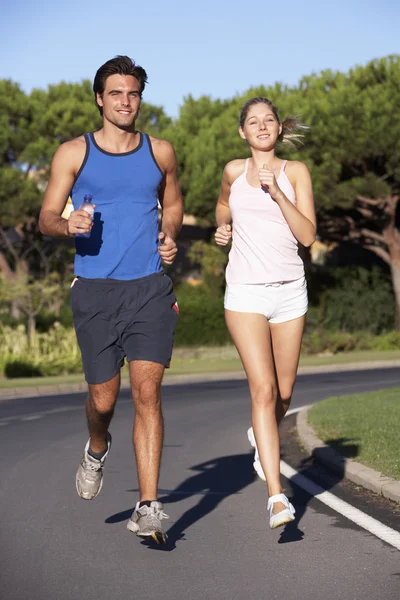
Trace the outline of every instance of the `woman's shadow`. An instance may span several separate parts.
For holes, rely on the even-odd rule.
[[[282,529],[278,543],[282,544],[303,540],[304,532],[300,529],[299,525],[307,509],[308,503],[314,498],[315,494],[334,488],[345,477],[345,459],[340,457],[346,456],[353,459],[359,454],[359,444],[355,443],[357,440],[345,438],[326,441],[327,446],[315,449],[312,455],[303,459],[297,467],[297,473],[288,480],[291,490],[290,501],[296,508],[295,520]],[[333,450],[337,452],[337,463],[333,471],[331,459]],[[282,447],[281,458],[285,461],[285,451]],[[324,467],[324,463],[329,464],[329,468]],[[305,487],[314,492],[306,491]]]
[[[196,505],[188,509],[167,531],[168,538],[166,544],[157,546],[145,540],[141,543],[154,549],[164,551],[172,551],[176,546],[176,542],[183,539],[186,531],[195,523],[213,511],[226,497],[239,493],[257,478],[253,468],[253,452],[216,458],[191,467],[195,474],[187,478],[174,490],[159,490],[165,494],[158,499],[165,505],[179,502],[182,498],[200,495],[201,499]],[[301,541],[305,535],[299,526],[300,522],[306,511],[308,503],[313,499],[314,495],[304,490],[301,486],[300,481],[302,477],[315,482],[324,490],[329,490],[344,478],[344,465],[335,472],[327,470],[312,456],[304,459],[298,467],[296,475],[288,480],[292,492],[289,499],[296,508],[295,520],[281,529],[279,544]],[[358,456],[358,446],[350,439],[335,440],[336,450],[346,450],[348,456]],[[113,524],[128,520],[131,515],[133,507],[106,518],[105,523]],[[319,459],[323,455],[326,449],[319,449]],[[282,447],[282,458],[285,459],[285,451]],[[135,489],[128,491],[136,492],[139,490]]]
[[[201,495],[200,501],[194,506],[189,509],[166,531],[168,536],[167,543],[163,546],[150,545],[154,549],[170,551],[176,547],[176,542],[184,538],[184,533],[188,528],[214,510],[223,499],[239,492],[255,481],[256,476],[253,469],[253,455],[248,453],[216,458],[191,467],[196,473],[182,482],[174,491],[160,490],[160,492],[166,494],[158,499],[163,505],[179,502],[182,498]],[[116,523],[127,519],[131,516],[132,508],[105,519],[107,523]]]

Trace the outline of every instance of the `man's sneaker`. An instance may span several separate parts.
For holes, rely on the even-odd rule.
[[[294,520],[295,510],[293,506],[289,501],[287,497],[282,493],[275,495],[270,497],[268,501],[267,507],[270,513],[270,526],[272,529],[286,524]],[[274,504],[279,502],[282,503],[285,507],[283,510],[276,514],[273,513],[273,508]]]
[[[169,518],[163,511],[163,505],[157,501],[152,501],[150,507],[146,505],[140,506],[140,502],[137,503],[133,512],[127,524],[127,528],[140,537],[147,538],[151,537],[157,544],[166,544],[167,536],[162,527],[161,520]]]
[[[258,476],[264,481],[266,481],[266,479],[260,460],[256,443],[254,434],[253,429],[254,428],[250,427],[247,432],[248,439],[250,443],[250,444],[255,450],[253,466]]]
[[[103,482],[103,467],[110,450],[112,441],[111,434],[107,431],[107,450],[103,457],[99,460],[93,457],[88,453],[90,440],[87,442],[82,459],[78,468],[76,476],[76,488],[79,496],[84,499],[91,500],[98,496],[102,488]]]

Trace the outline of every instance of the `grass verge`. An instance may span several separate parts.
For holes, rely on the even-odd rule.
[[[399,442],[400,420],[400,387],[377,391],[361,394],[330,398],[319,403],[309,411],[308,420],[318,436],[326,443],[334,448],[343,455],[396,479],[400,480],[400,463]]]

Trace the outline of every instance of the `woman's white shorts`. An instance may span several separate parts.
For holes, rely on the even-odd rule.
[[[225,309],[238,312],[255,313],[261,314],[265,316],[270,323],[280,323],[292,320],[301,317],[307,312],[308,306],[307,284],[304,276],[301,278],[293,281],[265,284],[227,284],[226,289],[224,303]]]

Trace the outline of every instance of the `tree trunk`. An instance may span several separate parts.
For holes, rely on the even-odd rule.
[[[400,332],[400,260],[394,261],[393,259],[391,266],[392,281],[395,298],[396,308],[396,330]]]
[[[28,315],[28,321],[27,328],[28,342],[29,348],[33,348],[34,346],[35,337],[36,329],[36,321],[35,316],[31,313],[29,314]]]
[[[0,252],[0,271],[7,279],[11,279],[15,277],[15,273],[14,272],[11,268],[3,252]]]
[[[15,319],[20,319],[21,315],[21,311],[18,305],[18,300],[12,300],[10,306],[10,310],[11,316]]]

